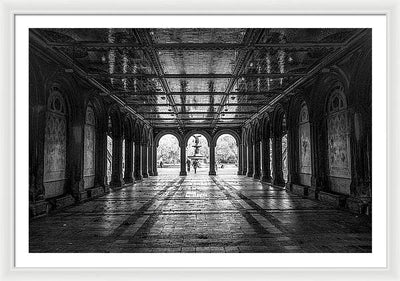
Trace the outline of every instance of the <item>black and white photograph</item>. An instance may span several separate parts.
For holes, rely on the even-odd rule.
[[[29,28],[29,253],[214,253],[372,253],[372,188],[372,28],[218,28]]]

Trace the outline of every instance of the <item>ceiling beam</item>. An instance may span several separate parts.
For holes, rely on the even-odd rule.
[[[236,75],[228,74],[164,74],[160,75],[156,74],[130,73],[88,73],[88,77],[101,78],[133,78],[156,79],[227,79],[250,78],[270,78],[272,79],[277,78],[296,77],[300,77],[306,75],[306,73],[259,73],[261,74],[253,73]]]
[[[144,53],[147,58],[151,63],[153,69],[159,77],[167,99],[172,108],[175,113],[178,113],[178,110],[176,106],[173,98],[170,94],[169,86],[164,77],[163,79],[164,72],[158,57],[157,52],[153,49],[147,48],[144,49]],[[152,39],[150,35],[147,30],[142,32],[138,31],[135,32],[136,35],[141,42],[148,46],[153,44]],[[178,128],[181,132],[184,126],[184,122],[178,118],[178,122],[179,126]]]
[[[233,73],[234,77],[238,77],[244,67],[251,56],[252,52],[250,49],[240,51],[238,57],[236,61],[235,66]],[[264,29],[248,29],[245,36],[244,41],[244,46],[250,46],[255,44],[260,37]],[[221,101],[221,104],[217,110],[220,114],[225,104],[228,100],[229,95],[234,87],[237,78],[231,78],[226,88],[225,93]],[[214,116],[213,126],[218,121],[219,115]]]
[[[194,117],[196,118],[181,118],[181,120],[185,120],[189,121],[194,120],[209,120],[211,121],[215,118],[211,117],[208,117],[200,118]],[[167,121],[173,121],[178,119],[174,118],[161,118],[152,117],[148,118],[145,119],[149,120]],[[219,120],[226,120],[224,121],[231,120],[239,120],[243,119],[244,120],[249,118],[247,117],[238,117],[234,118],[223,118]]]
[[[280,100],[289,94],[299,86],[306,82],[313,76],[323,69],[329,66],[339,59],[353,47],[357,45],[360,40],[369,33],[369,29],[363,29],[357,32],[347,40],[343,47],[330,54],[325,57],[304,76],[295,81],[280,94],[273,99],[269,104],[263,107],[243,124],[246,125],[253,121],[254,119],[258,118],[265,112],[272,108],[274,104],[275,104]]]
[[[237,106],[246,107],[244,106],[253,107],[258,107],[266,104],[268,103],[262,103],[263,100],[256,100],[257,104],[251,104],[250,102],[244,103],[245,102],[235,103],[228,103],[224,105],[226,106]],[[175,106],[179,107],[183,106],[192,107],[203,107],[218,106],[221,104],[219,103],[212,104],[210,103],[190,103],[186,104],[175,104]],[[148,104],[131,103],[127,102],[127,104],[136,106],[137,108],[144,107],[169,106],[169,104],[160,104],[156,103]]]
[[[191,111],[185,112],[181,112],[175,113],[167,111],[168,112],[147,112],[137,111],[141,114],[146,115],[155,115],[159,114],[161,115],[170,114],[175,115],[196,114],[203,114],[214,115],[218,114],[217,112],[203,111],[197,111],[189,112]],[[256,111],[251,111],[233,112],[225,111],[221,113],[224,114],[234,114],[241,115],[250,114],[254,114],[258,112]]]
[[[144,117],[137,113],[134,109],[129,106],[122,100],[117,96],[111,93],[109,89],[93,78],[88,77],[88,74],[83,69],[76,65],[72,59],[68,56],[60,52],[48,45],[48,42],[34,29],[30,29],[29,35],[29,39],[35,42],[40,48],[44,49],[57,59],[59,63],[67,68],[73,69],[76,74],[82,78],[87,80],[91,85],[100,90],[101,94],[109,97],[112,99],[124,109],[129,112],[134,116],[145,124],[150,125],[148,121]]]
[[[166,96],[166,92],[144,92],[124,91],[113,91],[112,94],[119,95],[130,95],[134,96],[147,95],[157,95]],[[241,92],[237,92],[233,91],[229,94],[233,96],[238,95],[278,95],[282,93],[283,93],[283,91],[271,90],[272,91],[265,92],[253,91]],[[204,95],[208,96],[213,95],[213,96],[218,95],[225,95],[225,92],[171,92],[168,94],[173,95],[196,95],[196,96],[200,95]]]
[[[222,50],[246,50],[271,49],[298,50],[309,49],[332,48],[339,48],[343,47],[344,43],[323,43],[319,42],[297,43],[259,43],[250,45],[233,43],[170,43],[158,44],[156,43],[149,45],[138,43],[116,43],[81,41],[77,41],[75,42],[62,43],[54,42],[49,43],[49,45],[57,48],[76,47],[86,48],[93,51],[102,51],[102,49],[119,48],[131,49],[160,51],[177,50],[203,50],[207,51]]]

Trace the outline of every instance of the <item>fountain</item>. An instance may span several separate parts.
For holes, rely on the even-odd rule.
[[[195,140],[194,141],[195,144],[191,147],[193,147],[195,148],[194,155],[190,156],[187,157],[193,161],[194,160],[201,160],[205,159],[205,156],[201,155],[199,151],[199,147],[200,149],[201,145],[199,145],[199,139],[200,135],[194,135]]]

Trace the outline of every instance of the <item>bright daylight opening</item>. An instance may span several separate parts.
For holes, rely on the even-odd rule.
[[[217,141],[215,150],[216,158],[216,170],[217,174],[229,174],[236,175],[238,170],[238,147],[235,138],[229,134],[224,134],[219,137]]]
[[[159,175],[165,175],[170,174],[174,175],[179,174],[180,164],[180,149],[178,139],[174,136],[170,134],[167,134],[160,138],[159,144],[157,148],[157,170]]]

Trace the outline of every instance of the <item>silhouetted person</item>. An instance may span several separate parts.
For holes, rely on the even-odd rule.
[[[198,166],[198,162],[196,159],[193,163],[193,166],[195,173],[196,174]]]
[[[160,168],[163,168],[163,162],[161,160],[159,166],[160,164]]]
[[[191,162],[189,159],[187,159],[186,164],[187,164],[187,168],[188,172],[190,172],[190,168]]]

